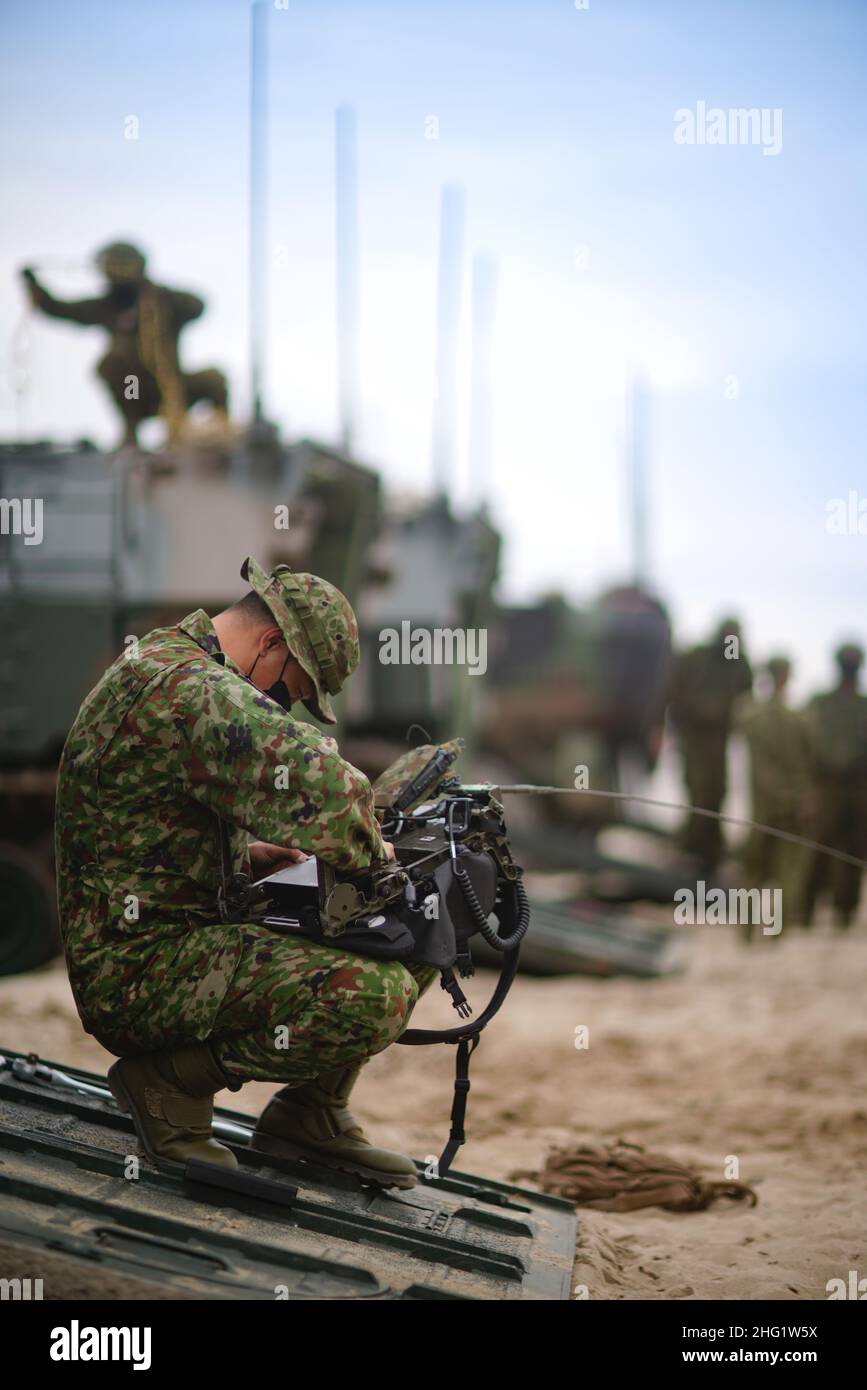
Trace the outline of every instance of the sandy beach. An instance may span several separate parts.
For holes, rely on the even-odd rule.
[[[867,1054],[867,1025],[863,1005],[867,939],[863,923],[847,937],[821,926],[812,934],[792,930],[744,949],[728,927],[691,928],[685,972],[661,981],[519,978],[504,1009],[487,1030],[473,1061],[467,1142],[455,1166],[501,1179],[540,1167],[551,1147],[625,1139],[695,1165],[705,1177],[720,1178],[736,1156],[741,1180],[754,1185],[760,1200],[755,1209],[721,1200],[704,1213],[677,1214],[651,1209],[625,1214],[582,1211],[574,1284],[591,1299],[827,1299],[827,1280],[867,1274],[867,1103],[862,1086]],[[453,1062],[452,1049],[393,1047],[372,1060],[356,1088],[354,1108],[377,1140],[422,1156],[438,1154],[447,1135]],[[36,1051],[54,1061],[104,1071],[111,1058],[80,1028],[61,961],[41,971],[0,981],[0,1046]],[[255,1114],[275,1087],[253,1083],[217,1101]],[[447,1002],[435,986],[416,1011],[416,1023],[453,1022]],[[482,971],[471,984],[479,1006],[495,977]],[[589,1027],[589,1049],[575,1049],[575,1028]]]

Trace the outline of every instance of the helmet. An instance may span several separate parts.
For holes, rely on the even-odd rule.
[[[241,576],[268,606],[292,654],[313,683],[315,694],[304,704],[316,718],[327,723],[336,723],[336,718],[329,696],[339,693],[345,681],[357,667],[359,659],[358,627],[353,609],[343,593],[327,581],[311,574],[293,572],[288,565],[278,565],[271,575],[266,574],[253,557],[247,557],[241,568]]]
[[[791,672],[791,662],[789,658],[783,655],[774,655],[766,662],[766,668],[771,677],[775,680],[787,680]]]
[[[464,740],[459,737],[441,744],[427,744],[419,746],[405,753],[387,768],[374,782],[374,803],[378,815],[391,809],[396,799],[418,776],[436,754],[445,752],[453,763],[464,747]],[[425,790],[403,806],[403,811],[412,811],[421,801],[433,800],[444,778],[452,774],[447,767],[441,769],[438,776]]]
[[[839,647],[835,653],[835,661],[842,671],[852,673],[857,672],[864,661],[864,650],[855,643],[846,643]]]
[[[124,242],[116,242],[101,248],[95,258],[97,265],[110,280],[138,280],[145,273],[146,259],[142,252],[132,244]]]

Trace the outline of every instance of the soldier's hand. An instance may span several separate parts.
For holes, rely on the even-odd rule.
[[[43,292],[35,274],[32,269],[28,267],[24,267],[21,271],[22,280],[31,305],[35,308],[39,308],[41,304],[40,296]]]
[[[386,859],[389,861],[395,861],[396,857],[394,846],[392,842],[383,841],[383,845],[386,853]]]
[[[271,844],[267,842],[252,842],[249,847],[251,870],[254,876],[262,876],[276,872],[291,865],[305,862],[308,857],[302,850]]]

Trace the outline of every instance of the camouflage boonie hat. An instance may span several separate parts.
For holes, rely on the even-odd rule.
[[[292,654],[313,683],[316,695],[303,703],[315,717],[326,723],[336,723],[336,717],[329,697],[338,693],[348,677],[356,669],[359,659],[358,629],[354,611],[343,593],[327,581],[309,573],[296,573],[286,565],[278,565],[269,576],[252,557],[247,557],[241,568],[241,575],[268,606]]]

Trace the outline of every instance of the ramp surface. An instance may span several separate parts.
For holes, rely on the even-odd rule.
[[[140,1157],[131,1121],[118,1110],[103,1077],[5,1049],[0,1054],[0,1278],[45,1278],[45,1298],[347,1299],[404,1300],[448,1298],[561,1300],[569,1297],[577,1221],[573,1205],[560,1199],[452,1170],[443,1179],[427,1180],[419,1163],[419,1184],[411,1190],[384,1192],[310,1162],[279,1159],[250,1150],[251,1117],[217,1107],[214,1132],[233,1148],[241,1164],[233,1190],[212,1185],[210,1174],[167,1175]]]

